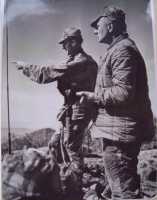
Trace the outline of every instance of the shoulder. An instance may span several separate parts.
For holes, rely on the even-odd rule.
[[[90,55],[83,51],[84,52],[80,52],[80,53],[76,55],[75,60],[83,60],[89,62],[96,63],[96,62],[91,55]]]
[[[96,72],[98,68],[97,62],[92,58],[93,57],[89,55],[83,51],[83,52],[80,53],[76,55],[74,61],[72,62],[77,63],[78,63],[82,66],[86,67],[86,69],[92,70],[92,68],[94,72]]]
[[[137,55],[139,55],[139,51],[134,41],[129,38],[125,38],[127,39],[124,39],[119,42],[112,47],[109,51],[111,56],[116,57],[122,56],[123,57],[133,57]]]

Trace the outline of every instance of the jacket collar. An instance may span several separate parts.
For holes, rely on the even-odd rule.
[[[128,38],[128,33],[125,33],[120,35],[116,38],[115,39],[110,45],[107,49],[108,51],[110,49],[116,44],[122,40]]]

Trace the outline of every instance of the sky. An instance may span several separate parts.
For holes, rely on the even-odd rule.
[[[21,128],[36,129],[49,127],[50,128],[57,128],[56,116],[63,102],[63,98],[56,89],[56,82],[43,85],[38,84],[29,80],[28,78],[21,74],[11,62],[17,60],[23,61],[36,64],[55,64],[64,62],[66,54],[58,43],[65,28],[72,26],[75,26],[81,29],[84,40],[83,47],[88,54],[92,55],[98,63],[100,56],[104,56],[107,47],[103,44],[98,43],[96,38],[90,25],[91,21],[103,11],[103,7],[107,5],[116,5],[122,8],[126,13],[126,20],[128,27],[128,32],[131,38],[134,39],[137,45],[142,53],[146,63],[147,69],[150,92],[150,96],[152,103],[153,114],[157,116],[157,103],[155,99],[156,95],[155,91],[155,68],[153,50],[152,23],[151,18],[151,13],[148,0],[79,0],[29,0],[25,1],[17,0],[9,0],[7,13],[8,25],[8,48],[9,72],[10,124],[11,128]],[[6,39],[4,36],[3,45],[3,55],[2,78],[2,128],[7,127],[7,100],[6,65]],[[4,25],[4,35],[7,33]]]

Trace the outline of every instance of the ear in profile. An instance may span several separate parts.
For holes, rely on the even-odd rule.
[[[112,33],[114,29],[113,25],[114,24],[110,23],[107,25],[109,33]]]

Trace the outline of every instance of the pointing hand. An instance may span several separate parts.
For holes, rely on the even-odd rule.
[[[14,61],[11,63],[15,64],[18,70],[23,70],[23,68],[28,64],[22,61]]]

